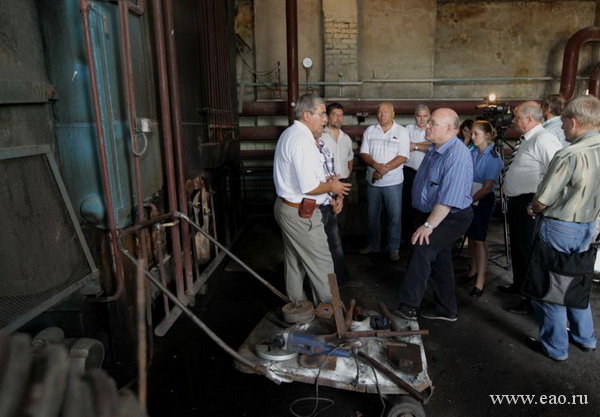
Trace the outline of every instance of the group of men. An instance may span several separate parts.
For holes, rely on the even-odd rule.
[[[401,239],[410,242],[412,251],[398,293],[399,305],[395,314],[413,321],[419,314],[426,318],[454,321],[458,318],[451,253],[453,243],[466,232],[473,217],[471,191],[474,170],[470,153],[458,137],[459,117],[452,109],[440,108],[431,113],[426,106],[418,106],[415,112],[416,124],[403,127],[395,122],[393,103],[383,102],[377,108],[378,123],[365,130],[359,156],[367,164],[367,228],[368,246],[360,251],[364,254],[380,251],[382,207],[386,207],[387,251],[392,262],[398,260]],[[536,232],[536,214],[543,227],[541,237],[558,250],[576,253],[587,249],[596,233],[596,221],[600,213],[600,188],[594,180],[600,167],[600,100],[587,96],[574,99],[563,109],[565,102],[559,95],[551,95],[540,104],[526,101],[516,108],[513,125],[522,135],[502,176],[504,192],[508,199],[508,214],[512,246],[513,284],[499,287],[501,291],[519,293],[526,274]],[[303,285],[307,273],[315,302],[331,302],[331,295],[326,276],[334,272],[343,280],[344,269],[343,252],[336,217],[344,208],[344,199],[352,188],[345,180],[352,171],[353,154],[350,139],[342,132],[343,108],[336,103],[327,107],[321,98],[305,95],[296,102],[294,124],[282,134],[275,151],[274,178],[278,197],[275,207],[275,217],[282,230],[285,256],[286,290],[291,300],[307,300]],[[556,360],[565,360],[568,345],[567,318],[581,325],[571,324],[570,336],[585,351],[596,347],[590,308],[580,311],[535,300],[533,304],[540,323],[540,338],[530,343],[533,348]],[[563,223],[576,224],[578,245],[556,244]],[[433,290],[435,305],[431,310],[418,310],[428,285]],[[306,200],[312,200],[318,209],[301,216]],[[532,302],[526,301],[513,312],[530,309]],[[591,238],[581,242],[582,227]],[[557,125],[564,136],[557,135]]]

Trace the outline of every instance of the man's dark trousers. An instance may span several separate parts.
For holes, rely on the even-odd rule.
[[[341,285],[345,283],[345,268],[343,248],[339,232],[337,218],[336,214],[333,213],[331,205],[325,205],[321,207],[322,220],[327,237],[329,247],[331,254],[338,285]]]
[[[523,284],[533,249],[533,239],[535,231],[535,221],[527,212],[527,207],[532,201],[534,194],[524,194],[514,197],[509,197],[507,207],[507,217],[509,224],[512,268],[513,272],[513,286],[520,292]]]
[[[413,184],[417,171],[409,167],[404,167],[403,172],[404,175],[402,195],[402,212],[401,223],[402,243],[409,246],[411,239],[411,237],[415,230],[415,219],[418,211],[412,206],[412,192]]]
[[[418,241],[412,247],[412,251],[405,275],[401,282],[399,292],[399,302],[414,307],[419,307],[424,296],[429,281],[434,294],[438,313],[450,316],[457,314],[455,287],[452,258],[452,244],[469,229],[473,214],[472,209],[469,207],[461,211],[448,214],[444,220],[435,228],[429,237],[429,244],[419,245]],[[430,213],[419,213],[416,218],[423,223]]]

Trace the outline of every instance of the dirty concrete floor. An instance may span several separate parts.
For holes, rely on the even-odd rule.
[[[469,296],[472,287],[457,287],[459,318],[455,323],[419,319],[420,327],[431,332],[423,338],[431,380],[435,388],[433,395],[425,410],[428,417],[501,416],[600,416],[600,352],[585,353],[571,346],[567,362],[558,363],[530,350],[525,344],[526,336],[538,334],[534,317],[511,314],[503,309],[518,303],[518,297],[497,292],[496,285],[510,283],[510,272],[490,262],[485,294],[476,300]],[[315,396],[315,386],[296,382],[278,385],[261,376],[243,374],[235,370],[231,358],[187,319],[182,317],[165,337],[156,340],[157,353],[150,371],[149,416],[291,416],[290,406],[296,399]],[[269,290],[232,262],[226,261],[210,280],[208,294],[199,298],[194,312],[232,347],[237,349],[258,321],[269,311],[281,307],[282,303]],[[357,251],[365,243],[359,236],[350,236],[345,243],[346,260],[352,281],[340,292],[345,303],[353,297],[363,308],[376,309],[380,301],[394,308],[397,282],[403,275],[406,262],[406,251],[398,263],[391,263],[383,256],[360,256]],[[251,221],[232,251],[278,288],[283,289],[282,253],[278,227],[272,219],[266,217]],[[381,416],[383,408],[379,396],[320,387],[319,396],[333,399],[334,405],[319,416]],[[489,240],[491,256],[504,265],[502,223],[494,219]],[[535,395],[536,404],[493,404],[490,394]],[[455,255],[455,271],[460,272],[467,267],[467,249]],[[559,404],[539,404],[542,394],[550,401],[554,398],[559,402],[586,401],[585,405]],[[594,284],[591,306],[599,308],[600,285]],[[293,409],[298,415],[309,415],[313,407],[311,403]],[[597,336],[599,318],[594,312]]]

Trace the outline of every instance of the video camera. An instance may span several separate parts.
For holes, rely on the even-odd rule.
[[[497,98],[495,94],[491,94],[484,99],[484,103],[476,106],[476,108],[483,111],[482,119],[491,123],[498,133],[499,138],[511,126],[514,115],[512,107],[506,103],[498,103]]]

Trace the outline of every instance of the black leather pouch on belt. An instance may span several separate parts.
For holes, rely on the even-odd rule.
[[[303,198],[299,206],[299,216],[302,218],[311,218],[315,209],[316,209],[316,200],[314,199],[307,198]]]

